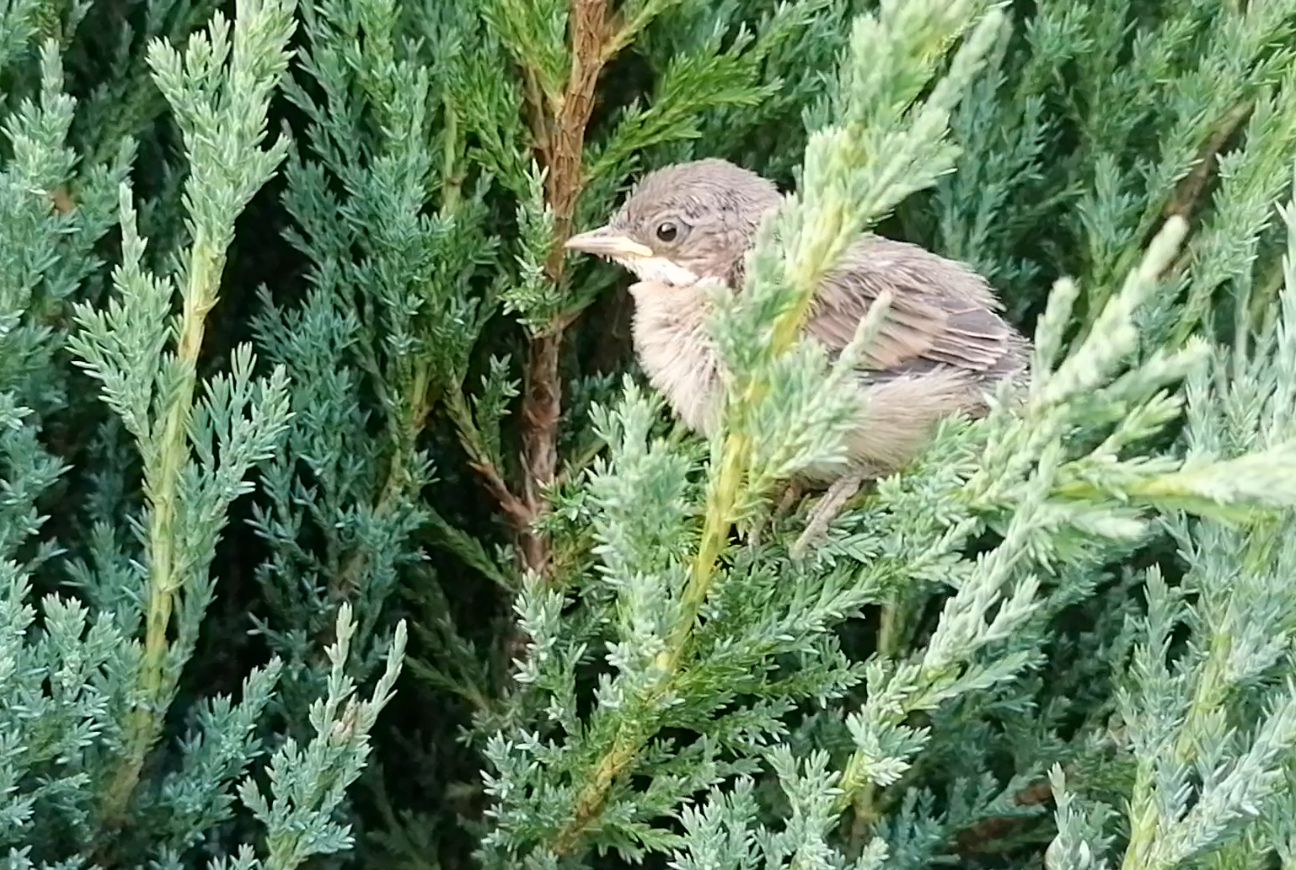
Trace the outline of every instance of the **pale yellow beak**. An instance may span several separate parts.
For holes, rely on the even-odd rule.
[[[566,249],[600,256],[625,259],[650,258],[654,256],[653,250],[625,236],[615,233],[605,226],[572,236],[563,244]]]

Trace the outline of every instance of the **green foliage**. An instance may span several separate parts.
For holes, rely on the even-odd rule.
[[[6,268],[3,388],[6,513],[2,583],[4,697],[0,709],[3,724],[4,840],[12,867],[105,865],[132,860],[178,867],[234,816],[233,787],[241,781],[241,800],[266,827],[268,864],[286,868],[349,846],[349,835],[329,818],[368,754],[367,736],[392,691],[405,645],[401,629],[372,702],[357,703],[343,669],[352,631],[348,609],[340,611],[332,677],[311,718],[316,734],[303,757],[289,741],[270,762],[271,794],[261,796],[248,765],[267,749],[259,728],[282,668],[277,658],[249,672],[238,704],[222,693],[195,701],[188,735],[167,734],[166,723],[216,590],[211,568],[232,501],[248,493],[247,472],[274,452],[289,418],[289,384],[282,369],[261,380],[250,345],[233,348],[229,373],[202,377],[198,369],[208,314],[216,305],[236,219],[281,163],[286,142],[261,150],[271,95],[286,67],[295,9],[289,1],[239,3],[232,25],[220,14],[180,52],[161,40],[148,45],[148,63],[184,142],[186,250],[167,273],[147,269],[128,175],[133,155],[130,141],[118,142],[113,163],[81,165],[67,143],[76,102],[64,94],[58,46],[52,39],[42,45],[40,97],[17,104],[5,125],[11,154],[5,170]],[[33,604],[33,572],[50,567],[60,551],[51,537],[24,558],[43,526],[36,503],[68,468],[40,445],[40,423],[63,412],[72,378],[61,357],[61,343],[89,375],[141,458],[142,510],[125,497],[110,508],[128,515],[129,540],[105,516],[91,517],[83,544],[91,559],[67,565],[78,598],[54,591]],[[120,260],[112,269],[113,296],[99,306],[76,300],[81,283],[100,266],[95,249],[113,224],[115,198],[121,231]],[[74,185],[79,198],[65,214],[54,192]],[[243,867],[260,861],[249,844],[238,855]],[[171,760],[154,772],[148,762],[156,750]],[[66,331],[54,328],[65,309],[72,317]]]
[[[12,868],[391,866],[797,868],[1039,867],[1068,870],[1291,866],[1296,695],[1292,656],[1296,426],[1296,7],[1288,0],[1040,0],[786,0],[230,0],[12,0],[0,16],[0,843]],[[909,239],[977,267],[1033,342],[1030,384],[977,420],[949,419],[922,457],[856,497],[810,554],[791,553],[810,503],[774,519],[774,494],[800,469],[839,459],[853,409],[838,386],[889,312],[885,295],[840,359],[796,338],[820,278],[862,229]],[[676,426],[627,353],[622,272],[563,252],[569,234],[600,222],[647,169],[702,156],[724,157],[773,177],[789,195],[761,228],[738,293],[717,286],[707,327],[727,370],[721,426],[709,441]]]
[[[490,864],[506,867],[520,851],[539,867],[588,849],[667,850],[696,858],[744,836],[752,818],[734,815],[748,780],[769,761],[785,793],[788,828],[732,867],[793,858],[797,866],[834,866],[834,821],[847,808],[843,847],[863,863],[929,863],[958,834],[1011,811],[1012,797],[1061,761],[1100,769],[1112,749],[1055,733],[1062,709],[1040,723],[1037,711],[1056,705],[1040,678],[1066,611],[1103,594],[1108,560],[1156,540],[1160,516],[1192,510],[1206,521],[1178,532],[1189,541],[1216,522],[1255,523],[1254,508],[1292,506],[1290,432],[1263,446],[1194,448],[1186,457],[1156,449],[1157,437],[1180,416],[1184,399],[1173,388],[1186,377],[1202,378],[1209,347],[1196,337],[1177,348],[1148,340],[1145,312],[1191,318],[1203,276],[1197,270],[1165,280],[1188,227],[1173,217],[1120,285],[1085,294],[1095,311],[1091,330],[1066,347],[1079,285],[1060,280],[1038,325],[1031,391],[1023,406],[1005,404],[984,421],[948,425],[927,460],[880,485],[808,566],[780,556],[780,546],[734,550],[727,529],[760,513],[773,482],[807,465],[834,459],[847,417],[822,374],[822,354],[790,343],[811,291],[849,238],[946,174],[960,155],[946,122],[1003,30],[1003,17],[968,4],[906,3],[856,19],[848,54],[826,99],[829,121],[810,133],[798,195],[762,230],[742,296],[718,296],[714,333],[731,378],[724,426],[705,470],[649,431],[654,410],[631,388],[617,410],[596,416],[611,458],[591,471],[588,512],[599,568],[562,591],[529,585],[520,610],[533,643],[520,680],[550,696],[533,725],[496,737],[487,752],[498,773],[487,784],[500,803],[499,824],[485,843]],[[1197,814],[1217,827],[1165,865],[1175,866],[1216,843],[1228,824],[1277,791],[1278,758],[1293,742],[1286,689],[1250,708],[1269,711],[1254,741],[1223,742],[1217,729]],[[1157,742],[1134,731],[1134,723],[1167,709],[1165,699],[1130,696],[1119,681],[1105,703],[1127,726],[1118,748],[1153,766]],[[840,647],[834,628],[869,605],[881,608],[873,656],[858,665]],[[660,826],[706,788],[728,821],[676,833]],[[577,718],[577,669],[608,648],[592,714]],[[1175,821],[1183,814],[1147,791],[1160,775],[1149,768],[1130,793]],[[1120,676],[1134,634],[1128,629],[1102,659]],[[1011,750],[1011,778],[993,776],[1010,738],[1035,733]],[[967,35],[934,85],[940,46]],[[1171,625],[1155,621],[1156,598],[1148,616],[1161,658]],[[1135,826],[1126,862],[1152,862]],[[992,531],[999,543],[971,559],[966,547]],[[796,708],[812,716],[801,732],[789,730],[789,715]],[[1225,731],[1224,694],[1205,701]],[[1153,667],[1135,651],[1131,678]],[[836,748],[838,770],[812,749]],[[594,612],[573,623],[569,601]],[[809,752],[801,770],[788,746]],[[1092,728],[1105,729],[1102,711],[1091,711]],[[976,721],[993,710],[999,729]],[[1166,588],[1150,573],[1149,596]],[[1101,269],[1084,273],[1086,281],[1108,279]],[[1202,389],[1198,407],[1220,401]],[[1135,802],[1130,824],[1145,824]],[[1252,677],[1272,671],[1272,657]]]

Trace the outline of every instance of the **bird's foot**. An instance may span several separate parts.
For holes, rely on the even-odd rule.
[[[793,480],[786,483],[781,493],[780,497],[770,518],[771,524],[777,524],[789,513],[802,496],[804,492],[804,487],[800,481]]]
[[[773,511],[766,517],[761,517],[757,519],[748,535],[749,544],[754,548],[759,548],[766,527],[776,528],[782,520],[800,499],[804,491],[804,486],[798,481],[792,480],[785,483],[776,492],[777,497]]]
[[[809,547],[821,538],[834,518],[840,513],[841,509],[862,487],[871,475],[862,470],[849,473],[831,484],[809,515],[805,529],[791,547],[789,554],[793,559],[801,559]]]

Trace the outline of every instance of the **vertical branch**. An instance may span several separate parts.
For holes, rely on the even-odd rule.
[[[546,198],[553,215],[554,244],[545,266],[546,278],[556,286],[564,280],[564,244],[570,236],[575,209],[583,185],[582,162],[586,127],[592,113],[598,77],[614,43],[615,31],[604,0],[571,0],[570,18],[571,64],[567,85],[556,105],[533,96],[530,117],[531,131],[546,172]],[[570,312],[558,315],[546,325],[530,334],[522,411],[524,475],[522,501],[526,508],[526,522],[519,523],[518,534],[524,568],[542,575],[548,571],[550,554],[547,540],[533,526],[547,509],[542,490],[554,481],[558,462],[557,449],[562,403],[562,389],[559,367],[563,337],[575,314]],[[528,83],[537,78],[532,70],[523,70]]]
[[[391,386],[398,397],[392,404],[398,411],[388,421],[391,434],[392,451],[384,482],[373,507],[375,519],[386,519],[403,500],[414,494],[413,468],[420,439],[427,427],[433,404],[432,394],[435,390],[433,362],[427,353],[421,352],[412,359],[408,369],[401,371],[405,377]],[[452,214],[460,204],[461,167],[458,162],[462,146],[462,136],[455,104],[449,97],[442,96],[444,138],[439,169],[442,186],[438,210],[441,215]],[[368,554],[358,549],[329,581],[330,601],[347,602],[353,598],[369,565]],[[335,641],[331,622],[322,637],[319,647],[321,654]],[[382,153],[390,152],[394,136],[383,143]]]
[[[127,716],[120,762],[102,794],[101,819],[104,832],[115,832],[121,825],[141,775],[146,757],[161,735],[164,717],[177,675],[167,669],[168,636],[175,599],[183,580],[176,566],[176,522],[180,477],[188,457],[187,430],[193,409],[198,376],[197,367],[204,336],[206,315],[214,305],[223,268],[223,255],[210,244],[200,226],[195,236],[177,343],[177,361],[182,374],[161,424],[155,468],[149,470],[146,489],[150,510],[148,537],[149,568],[145,644],[137,676],[141,699]]]
[[[185,157],[192,171],[185,182],[185,202],[191,238],[185,261],[182,308],[174,328],[162,319],[177,288],[172,280],[148,275],[141,263],[145,243],[138,233],[129,185],[120,187],[124,258],[111,277],[120,300],[102,308],[80,303],[76,316],[81,328],[74,341],[78,356],[105,386],[103,397],[134,434],[144,460],[143,486],[147,512],[143,649],[123,687],[126,703],[119,741],[96,787],[98,834],[94,862],[111,867],[114,841],[129,821],[132,802],[151,752],[164,733],[167,714],[211,595],[210,567],[229,507],[247,470],[270,454],[287,425],[289,398],[282,370],[254,390],[251,348],[235,348],[231,378],[204,382],[198,370],[209,315],[217,303],[237,217],[276,172],[289,147],[282,137],[263,151],[271,95],[288,67],[296,6],[294,0],[251,0],[239,3],[232,22],[218,18],[181,53],[163,40],[149,40],[147,59],[154,80],[182,129]],[[116,398],[114,383],[131,383],[136,399],[128,406]],[[157,351],[142,354],[137,351],[152,340]],[[154,355],[171,344],[175,357]],[[202,395],[204,414],[195,413]]]

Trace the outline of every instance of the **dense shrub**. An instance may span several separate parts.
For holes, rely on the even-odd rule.
[[[1294,834],[1296,468],[1296,5],[1286,0],[1052,0],[994,5],[978,0],[234,0],[10,0],[0,8],[4,127],[0,190],[0,829],[8,867],[294,867],[304,862],[437,867],[673,866],[682,868],[978,866],[1153,869],[1291,866]],[[949,420],[920,459],[859,495],[807,559],[788,554],[811,501],[750,540],[790,471],[838,452],[845,418],[819,351],[794,339],[810,293],[843,242],[864,228],[917,242],[980,269],[1034,344],[1030,390],[978,420]],[[562,249],[571,233],[601,223],[645,170],[706,155],[764,172],[790,194],[751,252],[742,292],[718,302],[709,326],[729,372],[722,430],[708,443],[678,427],[638,372],[629,344],[625,274]]]

